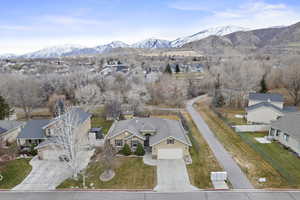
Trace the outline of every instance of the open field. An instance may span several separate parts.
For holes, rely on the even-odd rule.
[[[103,166],[101,162],[94,162],[90,163],[86,171],[85,175],[86,179],[85,181],[88,188],[105,189],[153,189],[156,184],[156,167],[148,166],[143,163],[142,158],[118,157],[116,159],[117,164],[116,165],[116,171],[115,169],[116,174],[114,178],[108,182],[104,182],[100,181],[99,177],[104,170]],[[63,182],[58,188],[69,188],[73,187],[83,188],[83,179],[81,175],[78,181],[72,180],[74,179],[69,179]],[[91,185],[92,184],[95,186],[91,187]]]
[[[204,102],[202,101],[197,103],[197,107],[199,112],[219,140],[224,146],[226,150],[230,153],[241,168],[245,172],[249,179],[256,188],[285,188],[290,187],[288,181],[273,167],[266,161],[263,158],[259,153],[254,150],[251,146],[244,142],[242,138],[234,131],[221,119],[209,108],[209,102]],[[268,181],[264,183],[259,183],[258,179],[261,177],[265,177]]]
[[[235,115],[244,115],[247,113],[244,110],[240,109],[223,108],[219,108],[215,110],[223,117],[223,118],[228,124],[237,125],[242,125],[247,124],[247,123],[246,119],[242,118],[236,118]]]
[[[210,180],[210,172],[215,171],[223,171],[213,154],[211,150],[206,142],[203,138],[194,124],[190,116],[187,112],[182,112],[182,113],[184,117],[187,122],[189,129],[189,133],[191,141],[193,145],[190,149],[190,153],[192,157],[193,162],[192,164],[187,166],[188,171],[191,183],[193,185],[197,187],[202,189],[206,189],[213,188],[213,186]]]
[[[0,180],[0,189],[10,189],[21,183],[25,177],[29,174],[32,168],[30,164],[29,163],[30,159],[16,159],[18,160],[14,160],[6,162],[1,162],[0,165],[0,174],[3,178],[3,180]]]
[[[293,188],[299,188],[300,186],[300,159],[292,152],[284,148],[280,143],[276,142],[275,141],[270,144],[262,144],[256,141],[254,137],[263,137],[267,135],[266,133],[240,133],[241,138],[248,144],[257,152],[269,163],[287,180],[290,187]]]

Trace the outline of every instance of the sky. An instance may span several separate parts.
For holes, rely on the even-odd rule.
[[[53,46],[68,44],[76,44],[91,47],[111,42],[116,40],[125,42],[130,44],[148,38],[155,38],[171,40],[184,36],[193,34],[204,29],[218,26],[231,25],[239,26],[253,29],[274,26],[290,25],[300,21],[300,0],[0,0],[1,4],[0,11],[0,54],[9,53],[22,54]]]

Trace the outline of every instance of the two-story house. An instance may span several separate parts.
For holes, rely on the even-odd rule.
[[[51,146],[57,136],[56,130],[64,116],[63,115],[59,118],[51,119],[36,120],[32,120],[28,121],[22,130],[17,138],[18,145],[22,148],[26,148],[30,147],[34,145],[38,151],[39,159],[56,159],[60,156],[54,150]],[[76,136],[82,140],[82,142],[87,141],[88,143],[88,135],[91,128],[91,114],[84,111],[78,108],[74,108],[68,112],[74,112],[78,121],[75,131]]]
[[[247,122],[249,123],[268,124],[272,121],[277,119],[287,113],[297,111],[297,108],[295,107],[284,106],[284,101],[283,96],[279,94],[263,93],[250,93],[249,96],[248,107],[246,108],[247,116],[246,114]]]

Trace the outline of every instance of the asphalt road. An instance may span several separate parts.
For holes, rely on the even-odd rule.
[[[204,97],[200,96],[187,102],[186,107],[187,110],[191,116],[197,127],[213,152],[216,158],[220,164],[228,174],[228,178],[232,185],[234,189],[250,189],[254,188],[253,186],[234,160],[231,156],[225,149],[223,146],[214,135],[213,133],[200,115],[199,112],[197,112],[193,106],[194,103]]]
[[[144,192],[121,192],[85,191],[76,191],[60,192],[56,191],[52,192],[0,192],[0,199],[3,200],[185,200],[183,199],[190,200],[296,200],[300,199],[300,191],[263,191],[253,190],[247,191],[240,190],[242,191],[204,191],[196,192],[174,193],[166,193]]]

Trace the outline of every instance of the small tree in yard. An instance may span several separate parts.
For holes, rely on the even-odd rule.
[[[165,73],[167,73],[172,74],[172,70],[170,64],[168,63],[165,69]]]
[[[179,64],[176,64],[176,73],[179,73],[180,71],[180,69]]]
[[[128,144],[126,143],[123,148],[122,150],[122,154],[126,156],[128,156],[132,154],[131,150]]]
[[[135,153],[137,156],[143,156],[145,153],[145,151],[141,143],[138,143]]]
[[[1,95],[0,98],[0,120],[3,120],[8,117],[13,113],[13,111],[10,107],[8,103],[7,104],[5,100]]]
[[[260,81],[260,85],[261,89],[260,87],[260,93],[267,93],[268,90],[265,78],[265,74],[262,78],[261,83]]]

